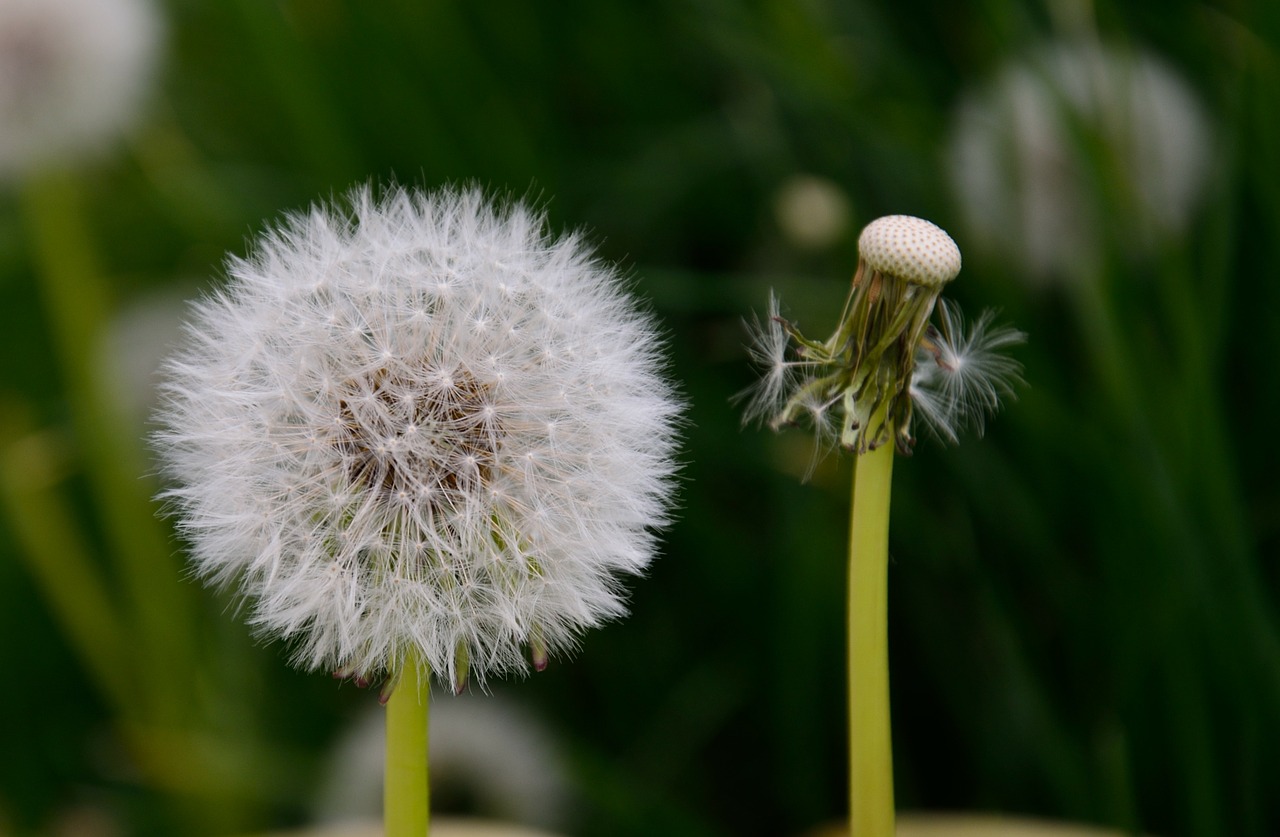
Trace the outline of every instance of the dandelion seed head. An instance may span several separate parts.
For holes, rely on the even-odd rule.
[[[156,444],[173,487],[165,493],[192,548],[196,570],[212,583],[235,583],[252,603],[252,621],[264,632],[291,640],[299,664],[374,676],[397,669],[410,649],[449,681],[527,668],[522,651],[535,639],[543,652],[570,649],[581,631],[624,612],[619,576],[642,572],[654,555],[654,528],[667,522],[679,405],[662,373],[661,343],[648,316],[638,312],[615,271],[595,260],[577,238],[549,236],[539,215],[519,203],[497,208],[475,190],[422,193],[396,189],[379,198],[365,188],[352,194],[348,210],[320,206],[262,235],[250,256],[230,261],[227,286],[195,304],[182,350],[170,360]],[[568,350],[579,344],[595,348],[588,359]]]
[[[962,263],[957,245],[942,229],[923,219],[899,215],[880,218],[865,226],[859,241],[860,258],[838,326],[823,342],[803,336],[797,326],[780,317],[778,299],[771,293],[767,320],[751,325],[750,355],[764,373],[754,386],[738,396],[745,401],[744,422],[758,421],[776,430],[804,423],[816,438],[815,457],[835,443],[860,455],[892,440],[899,452],[909,453],[914,445],[913,418],[918,415],[944,439],[956,442],[958,428],[969,423],[981,431],[985,416],[998,408],[1000,400],[1020,379],[1020,365],[1001,352],[1024,337],[1010,328],[991,328],[992,313],[986,313],[967,331],[957,309],[939,297],[943,286],[958,275]],[[929,324],[936,312],[940,322]]]

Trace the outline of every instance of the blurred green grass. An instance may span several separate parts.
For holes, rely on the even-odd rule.
[[[460,179],[543,201],[556,227],[584,227],[606,258],[623,262],[669,328],[674,371],[691,405],[680,515],[650,576],[633,585],[631,618],[585,637],[580,655],[505,691],[537,707],[564,741],[579,789],[574,834],[626,835],[797,834],[844,811],[842,597],[847,458],[830,457],[801,485],[810,452],[803,438],[741,429],[729,398],[750,382],[741,324],[775,286],[801,322],[825,328],[842,300],[861,224],[883,213],[923,214],[954,233],[967,259],[954,293],[970,310],[994,306],[1031,337],[1021,355],[1030,387],[977,439],[950,450],[925,439],[897,469],[891,543],[891,655],[898,806],[906,809],[1010,810],[1164,835],[1268,835],[1280,832],[1280,631],[1280,495],[1274,427],[1280,380],[1270,340],[1280,332],[1280,68],[1280,9],[1269,3],[1098,3],[1092,8],[1102,40],[1153,50],[1179,71],[1206,107],[1217,142],[1209,187],[1186,230],[1143,258],[1132,257],[1101,160],[1087,188],[1103,215],[1095,296],[1067,286],[1033,286],[1006,258],[972,247],[944,164],[954,110],[963,93],[1056,36],[1073,4],[797,2],[463,4],[334,0],[168,0],[169,53],[144,121],[116,156],[74,172],[90,242],[110,293],[102,321],[168,288],[214,284],[222,260],[267,220],[370,179],[433,185]],[[177,596],[196,642],[181,691],[193,697],[194,717],[157,720],[150,707],[171,673],[134,658],[117,698],[105,692],[29,570],[29,539],[12,513],[0,522],[0,635],[11,677],[0,697],[0,823],[16,834],[53,833],[71,810],[100,810],[124,834],[213,834],[303,822],[331,740],[373,696],[287,670],[281,648],[248,638],[230,602],[176,575],[154,582]],[[64,511],[118,606],[129,601],[100,472],[78,411],[77,375],[62,361],[21,188],[0,190],[0,284],[6,444],[42,439],[49,479],[23,483],[24,497]],[[799,174],[819,176],[844,192],[852,219],[839,237],[814,250],[789,239],[774,216],[779,190]],[[217,787],[185,787],[139,755],[135,726],[200,733],[165,750],[211,771]],[[122,426],[110,448],[141,456],[141,423]],[[143,496],[155,487],[132,479],[119,490]]]

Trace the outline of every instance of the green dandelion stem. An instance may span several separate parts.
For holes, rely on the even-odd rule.
[[[429,675],[415,652],[410,651],[406,656],[398,682],[391,694],[386,707],[386,753],[384,787],[384,834],[388,837],[423,837],[429,830],[428,733],[429,707]]]
[[[848,638],[850,799],[851,833],[855,837],[890,837],[894,832],[894,813],[888,667],[887,612],[888,531],[894,446],[891,432],[888,441],[856,457],[852,502],[848,591]],[[877,427],[886,415],[882,406],[870,424]]]

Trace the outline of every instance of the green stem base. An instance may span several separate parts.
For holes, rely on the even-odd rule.
[[[428,733],[429,705],[428,672],[413,654],[408,654],[398,681],[386,705],[386,754],[384,784],[384,837],[423,837],[429,833]]]
[[[887,616],[888,531],[894,445],[890,442],[856,457],[852,504],[848,590],[848,644],[850,789],[851,835],[858,837],[891,837],[895,833],[889,695]]]

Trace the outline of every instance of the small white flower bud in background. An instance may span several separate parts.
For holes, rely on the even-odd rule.
[[[162,26],[156,9],[149,0],[5,0],[0,3],[0,180],[18,177],[40,167],[98,151],[126,130],[137,114],[158,57]]]
[[[192,291],[184,284],[161,289],[127,302],[111,318],[101,338],[101,350],[97,356],[98,372],[106,383],[102,390],[109,394],[127,426],[135,429],[146,425],[157,408],[162,365],[180,341],[183,323]]]
[[[393,189],[379,198],[362,188],[342,207],[317,206],[260,237],[248,258],[231,260],[229,283],[195,305],[184,346],[170,363],[156,444],[173,487],[166,495],[191,546],[198,575],[213,582],[237,584],[252,604],[252,622],[266,634],[291,640],[299,664],[368,680],[399,672],[407,659],[418,659],[457,689],[491,674],[545,667],[548,655],[572,648],[580,632],[624,613],[620,576],[642,573],[655,553],[655,529],[666,522],[673,487],[675,431],[680,408],[663,373],[662,342],[650,318],[637,309],[617,271],[594,258],[577,236],[552,237],[539,214],[518,203],[494,207],[476,190],[421,192]]]

